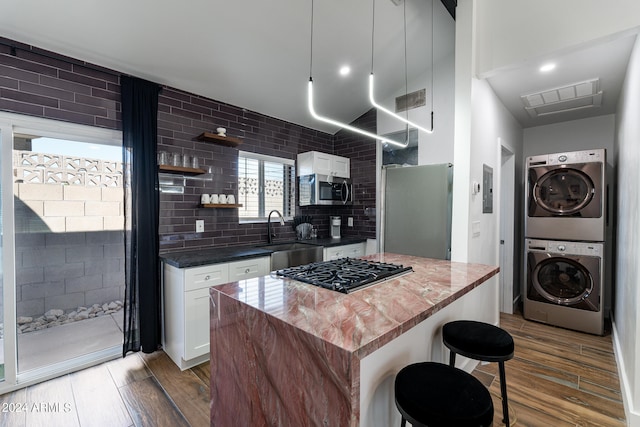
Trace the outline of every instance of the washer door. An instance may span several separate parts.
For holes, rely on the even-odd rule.
[[[562,257],[549,257],[539,262],[535,267],[531,277],[533,286],[540,295],[549,301],[557,304],[568,305],[574,305],[586,299],[594,291],[594,279],[586,267],[573,259]]]
[[[592,180],[584,173],[576,169],[566,168],[560,168],[551,170],[540,177],[536,182],[532,191],[535,203],[540,207],[550,213],[555,215],[564,216],[572,215],[580,211],[591,202],[594,196],[595,188]]]

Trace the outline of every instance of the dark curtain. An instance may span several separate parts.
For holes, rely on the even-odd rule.
[[[157,84],[124,75],[121,79],[123,142],[123,151],[125,194],[125,268],[126,283],[123,357],[130,351],[141,351],[149,353],[157,350],[160,344],[160,289],[158,253],[159,246],[158,237],[159,213],[158,179],[156,161],[158,95],[160,88]]]

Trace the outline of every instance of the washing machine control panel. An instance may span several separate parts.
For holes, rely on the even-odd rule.
[[[603,252],[603,245],[600,243],[576,242],[553,241],[539,240],[528,240],[527,243],[528,250],[538,252],[557,253],[569,255],[577,255],[602,256]]]

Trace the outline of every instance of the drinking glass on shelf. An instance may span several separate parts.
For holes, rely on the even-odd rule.
[[[179,153],[173,153],[172,158],[172,165],[175,166],[182,166],[182,155]]]
[[[189,155],[188,154],[184,154],[183,157],[183,162],[182,166],[186,168],[190,168],[191,166],[191,159]]]
[[[161,165],[165,165],[168,163],[168,159],[167,152],[165,151],[159,151],[158,154],[158,164]]]
[[[199,160],[197,156],[193,156],[192,163],[192,167],[195,169],[199,169]]]

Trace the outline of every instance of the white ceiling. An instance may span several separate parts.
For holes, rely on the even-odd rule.
[[[186,2],[172,2],[164,0],[61,0],[40,3],[37,7],[25,0],[4,0],[0,21],[0,35],[75,58],[322,131],[333,133],[339,129],[314,120],[307,111],[306,87],[310,71],[310,42],[311,0],[190,0]],[[528,60],[522,64],[484,75],[500,99],[524,128],[592,116],[614,113],[635,35],[631,34]],[[368,110],[367,81],[371,66],[372,0],[317,0],[314,6],[313,74],[317,112],[349,123]],[[405,89],[403,5],[397,6],[390,0],[376,0],[374,72],[376,76],[376,101],[389,100]],[[603,106],[531,119],[525,111],[519,96],[598,77],[603,94]],[[410,77],[423,74],[431,65],[431,1],[407,0],[407,72]],[[452,41],[437,40],[441,33],[452,39],[454,24],[440,1],[434,0],[435,34],[433,58],[434,62],[451,53]],[[550,60],[558,65],[554,72],[542,75],[537,68]],[[342,64],[351,65],[352,73],[346,79],[336,73]]]
[[[191,0],[184,2],[160,0],[62,0],[34,3],[26,0],[4,0],[0,17],[0,35],[15,40],[129,74],[312,128],[333,133],[338,130],[312,119],[307,110],[306,90],[310,71],[310,42],[311,0]],[[317,112],[349,123],[368,110],[367,83],[371,68],[372,0],[318,0],[314,6],[313,72]],[[391,0],[376,0],[375,49],[376,100],[384,100],[404,86],[403,5],[395,6]],[[423,72],[431,60],[431,1],[407,0],[407,59],[409,76]],[[352,73],[348,78],[341,78],[336,71],[343,64],[351,65]],[[452,20],[438,0],[433,1],[440,19]],[[447,54],[436,50],[435,55]]]
[[[636,37],[635,33],[628,33],[563,51],[550,54],[543,57],[530,59],[523,64],[490,73],[486,78],[496,94],[507,108],[524,128],[615,113],[628,62]],[[603,93],[602,103],[601,107],[594,107],[533,118],[525,111],[521,96],[576,83],[596,78],[600,78],[600,89]],[[547,73],[540,72],[539,68],[546,63],[555,63],[557,68]]]

